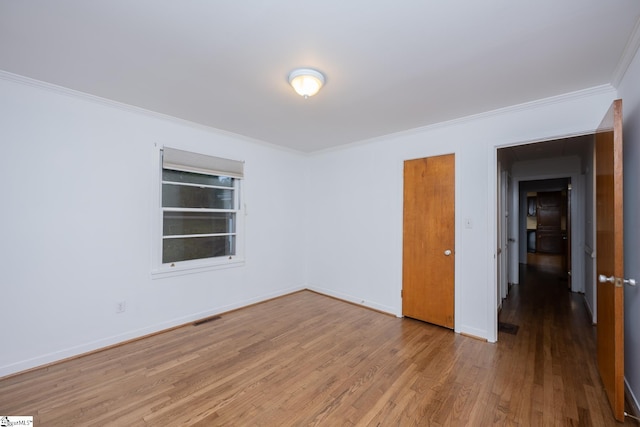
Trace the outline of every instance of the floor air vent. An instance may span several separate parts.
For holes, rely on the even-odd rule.
[[[518,331],[519,327],[519,326],[513,324],[501,322],[499,322],[498,325],[498,331],[514,335],[516,335]]]
[[[202,324],[207,323],[212,321],[217,320],[221,318],[221,316],[212,316],[210,317],[204,318],[196,321],[194,322],[193,323],[194,326],[198,326]]]

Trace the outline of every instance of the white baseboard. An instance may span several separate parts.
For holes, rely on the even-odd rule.
[[[488,342],[495,342],[488,339],[487,338],[488,335],[486,330],[483,330],[471,327],[467,325],[459,325],[461,326],[456,325],[454,332],[461,334],[469,336],[482,340],[486,340]]]
[[[393,307],[376,303],[358,298],[351,295],[309,284],[307,285],[307,289],[318,293],[355,304],[370,308],[399,317],[403,317],[401,311],[399,311]],[[457,324],[454,332],[485,340],[487,339],[487,331],[464,325],[459,326]]]
[[[149,326],[89,342],[37,356],[32,358],[9,364],[0,367],[0,378],[68,359],[76,357],[150,335],[183,325],[205,318],[268,300],[299,291],[304,290],[306,286],[298,286],[285,289],[240,301],[235,303],[217,307],[210,310],[202,311]]]
[[[317,293],[343,300],[354,304],[359,305],[396,316],[397,317],[402,317],[402,314],[397,312],[396,308],[371,301],[364,300],[355,296],[313,285],[307,284],[307,289]]]
[[[589,303],[588,298],[587,300],[586,294],[583,294],[583,300],[585,307],[587,310],[589,315],[592,320],[592,324],[596,325],[596,319],[593,312],[592,308]]]
[[[625,395],[627,403],[630,405],[631,413],[634,417],[640,417],[640,405],[637,399],[625,378],[624,382],[625,386]]]

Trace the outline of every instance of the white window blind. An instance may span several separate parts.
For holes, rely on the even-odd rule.
[[[203,174],[227,176],[237,178],[243,178],[244,163],[240,161],[205,155],[164,147],[163,150],[163,168]]]

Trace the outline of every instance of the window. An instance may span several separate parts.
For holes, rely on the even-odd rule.
[[[161,203],[162,223],[161,263],[163,267],[217,265],[232,262],[237,259],[241,248],[241,198],[240,192],[243,175],[243,163],[236,161],[198,154],[164,147],[162,154]]]

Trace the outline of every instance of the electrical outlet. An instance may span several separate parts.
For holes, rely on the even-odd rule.
[[[117,303],[116,308],[116,313],[124,313],[126,310],[126,301],[121,301]]]

